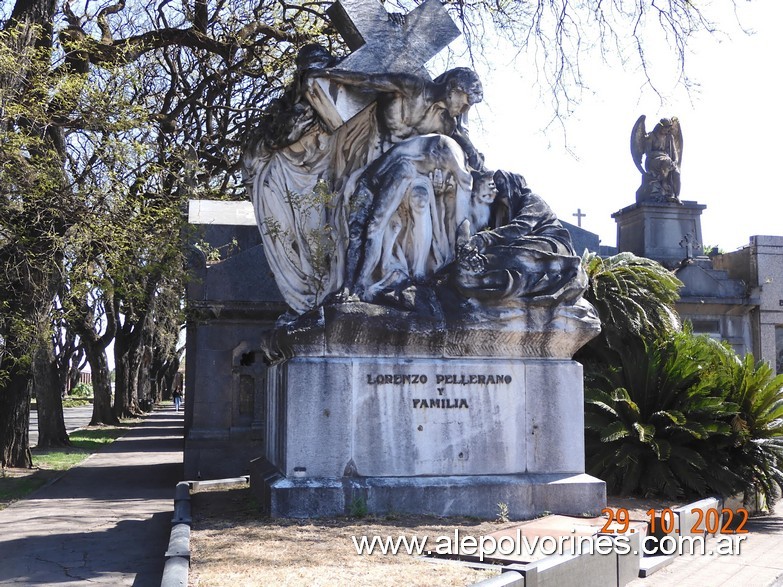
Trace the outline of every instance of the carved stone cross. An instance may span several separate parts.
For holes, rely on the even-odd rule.
[[[678,244],[686,249],[686,255],[685,259],[692,259],[695,257],[694,250],[696,246],[701,246],[701,243],[696,242],[696,240],[692,233],[684,235],[682,240]]]
[[[338,65],[340,69],[370,73],[388,72],[427,75],[423,65],[459,35],[459,31],[439,0],[428,0],[400,19],[393,19],[378,0],[337,0],[327,11],[332,23],[353,52]]]
[[[406,15],[390,15],[377,0],[337,0],[327,11],[332,23],[353,52],[336,65],[340,69],[369,73],[409,73],[429,77],[423,65],[460,34],[458,29],[439,0],[428,0]],[[308,98],[332,131],[351,119],[373,101],[372,97],[325,79],[316,79],[308,85]]]
[[[575,213],[571,215],[577,217],[578,227],[581,227],[581,222],[582,218],[586,216],[588,214],[582,213],[581,208],[577,208],[577,213]]]

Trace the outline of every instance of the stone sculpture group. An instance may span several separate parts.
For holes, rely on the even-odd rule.
[[[358,499],[371,513],[397,512],[490,516],[497,501],[508,502],[512,518],[531,517],[548,510],[569,513],[599,511],[605,502],[605,484],[584,474],[582,374],[572,354],[600,330],[595,310],[582,297],[587,280],[569,235],[545,201],[530,190],[522,174],[489,168],[467,133],[467,113],[484,98],[481,81],[473,70],[457,67],[431,80],[421,66],[459,33],[439,0],[428,0],[406,15],[388,15],[376,0],[339,0],[328,11],[353,53],[339,62],[317,44],[300,49],[294,79],[283,95],[270,104],[244,154],[244,166],[267,259],[290,310],[261,335],[260,348],[269,367],[265,377],[265,454],[252,465],[251,484],[273,516],[312,516],[345,514]]]
[[[453,68],[433,80],[410,73],[368,73],[343,70],[325,48],[309,44],[298,53],[296,78],[282,97],[270,104],[245,154],[244,165],[267,255],[280,290],[292,310],[289,321],[325,304],[367,303],[441,320],[477,321],[510,318],[545,308],[549,321],[565,306],[579,319],[595,321],[589,306],[580,299],[587,282],[568,234],[544,200],[532,192],[521,174],[488,169],[480,152],[471,143],[466,126],[468,110],[483,99],[483,86],[475,72],[466,68]],[[371,104],[333,132],[319,113],[323,92],[315,91],[326,82],[331,94],[348,91],[371,97]]]

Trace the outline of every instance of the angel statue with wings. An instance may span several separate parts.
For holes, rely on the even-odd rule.
[[[680,124],[676,117],[661,119],[649,134],[645,127],[645,115],[641,115],[634,125],[631,135],[631,153],[636,166],[642,174],[642,183],[636,193],[637,203],[648,201],[655,202],[679,202],[680,185],[680,169],[682,157],[683,141]],[[644,167],[642,163],[644,157]]]

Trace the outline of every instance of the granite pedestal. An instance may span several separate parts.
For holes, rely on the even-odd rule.
[[[444,515],[497,516],[499,503],[507,504],[511,519],[526,519],[548,511],[565,514],[598,514],[605,503],[605,483],[584,474],[583,382],[581,365],[569,359],[577,335],[564,332],[550,334],[550,346],[563,356],[525,357],[496,356],[498,347],[482,346],[487,355],[446,357],[448,335],[442,336],[443,346],[407,346],[398,340],[396,347],[374,344],[370,353],[359,340],[351,357],[331,353],[328,346],[298,344],[296,355],[269,369],[267,390],[265,454],[251,466],[251,486],[273,517],[312,517],[348,514],[357,508],[377,515],[390,512]],[[492,330],[498,340],[504,339],[502,328]],[[517,351],[531,347],[522,340],[518,340]],[[373,330],[366,322],[360,330]],[[476,336],[491,335],[490,329]],[[395,338],[391,327],[387,338]]]
[[[634,204],[611,215],[617,221],[617,239],[619,251],[632,253],[639,256],[655,259],[668,268],[673,268],[686,258],[692,258],[700,254],[703,243],[700,215],[707,206],[691,201],[681,202],[646,202]]]

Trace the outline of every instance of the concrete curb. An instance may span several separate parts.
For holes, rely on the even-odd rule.
[[[517,571],[502,571],[501,574],[486,580],[474,584],[472,587],[525,587],[525,575]]]
[[[164,555],[166,559],[161,583],[161,587],[186,587],[188,583],[191,553],[190,552],[190,538],[192,518],[191,513],[191,499],[190,492],[197,489],[201,486],[222,485],[240,485],[249,484],[249,476],[202,481],[180,481],[175,488],[174,509],[168,549]]]
[[[543,570],[546,577],[545,582],[566,581],[570,584],[578,584],[587,570],[586,561],[568,568],[563,562],[581,557],[591,557],[596,555],[588,554],[566,556],[560,555],[551,555],[533,563],[524,564],[525,569],[520,569],[519,564],[511,564],[502,569],[501,575],[473,584],[472,587],[532,587],[540,583],[539,573]],[[709,535],[714,536],[717,531],[710,534],[705,529],[698,533],[694,529],[699,527],[699,522],[694,523],[694,514],[698,509],[701,513],[697,520],[705,520],[707,510],[723,511],[723,499],[714,497],[709,497],[679,507],[665,508],[656,512],[666,510],[670,514],[672,526],[668,531],[659,530],[662,525],[658,513],[655,517],[659,531],[650,534],[650,521],[647,522],[647,530],[643,535],[659,540],[671,535],[687,536],[699,535],[705,538]],[[633,559],[637,562],[629,568],[626,564],[624,573],[619,562],[614,582],[609,582],[609,576],[605,577],[601,584],[622,586],[636,578],[645,578],[672,563],[679,554],[664,554],[656,556],[643,556],[637,541],[638,557],[635,549]],[[559,563],[561,570],[554,570]],[[606,569],[595,568],[600,571],[606,571]]]

